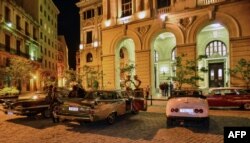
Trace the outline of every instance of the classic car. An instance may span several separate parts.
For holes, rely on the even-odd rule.
[[[250,95],[244,88],[230,87],[222,87],[220,88],[213,88],[209,89],[209,92],[207,96],[208,103],[210,108],[240,108],[248,110],[250,109]]]
[[[166,108],[166,123],[167,127],[171,127],[175,125],[176,124],[182,125],[190,123],[199,124],[203,124],[205,128],[209,128],[209,117],[208,112],[209,110],[208,103],[205,96],[203,96],[201,91],[195,90],[179,90],[173,92],[170,98],[168,98]]]
[[[34,92],[31,92],[23,94],[20,96],[19,96],[17,100],[8,100],[3,103],[3,110],[6,114],[10,115],[14,114],[19,115],[23,115],[29,117],[30,117],[34,116],[40,113],[46,118],[52,117],[51,116],[51,112],[49,109],[49,103],[50,102],[46,101],[47,92],[45,91],[38,91]],[[58,96],[62,97],[67,95],[68,94],[68,90],[61,88],[59,88],[57,94]]]
[[[93,122],[99,120],[106,120],[108,124],[113,124],[115,121],[116,117],[125,114],[129,112],[137,113],[139,110],[143,110],[144,108],[144,100],[143,98],[131,97],[129,93],[119,91],[115,90],[99,90],[95,91],[90,91],[86,94],[84,98],[73,98],[65,100],[64,100],[62,104],[54,107],[53,112],[53,118],[55,119],[54,122],[58,122],[61,120],[67,120],[76,121],[80,123],[80,124],[84,124],[86,122]]]

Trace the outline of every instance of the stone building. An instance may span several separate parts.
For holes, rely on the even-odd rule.
[[[6,66],[6,61],[13,56],[18,57],[25,57],[22,59],[33,61],[38,67],[34,73],[31,73],[31,77],[30,80],[26,80],[21,83],[23,87],[22,90],[26,91],[38,90],[45,86],[45,82],[46,78],[54,79],[57,80],[58,72],[58,66],[62,67],[62,62],[63,62],[65,68],[69,68],[67,62],[63,61],[60,61],[61,57],[67,55],[67,47],[66,42],[62,41],[58,41],[57,30],[57,16],[59,13],[59,11],[55,5],[52,0],[0,0],[0,17],[1,21],[0,30],[0,63],[4,69]],[[4,78],[1,80],[1,84],[4,84]],[[60,53],[60,59],[59,59],[58,54]],[[64,57],[67,61],[67,57]]]
[[[250,19],[250,0],[195,0],[193,1],[183,0],[87,0],[82,0],[76,4],[80,9],[80,27],[81,35],[80,39],[81,43],[79,51],[80,62],[77,67],[80,72],[84,74],[84,65],[92,66],[99,70],[103,71],[103,77],[99,80],[103,88],[112,89],[121,89],[121,82],[125,79],[122,69],[126,68],[130,65],[134,65],[135,67],[130,74],[137,75],[142,82],[141,85],[144,89],[148,84],[151,88],[153,93],[158,92],[160,82],[170,82],[169,77],[174,76],[177,69],[173,65],[175,57],[184,54],[188,55],[184,58],[194,60],[201,55],[205,55],[209,57],[197,63],[198,67],[205,67],[209,71],[206,73],[196,73],[202,76],[205,80],[198,83],[200,88],[205,89],[210,87],[225,86],[244,86],[244,81],[234,78],[228,73],[228,69],[233,68],[242,57],[250,61],[250,29],[249,25]],[[86,77],[83,83],[89,82]]]

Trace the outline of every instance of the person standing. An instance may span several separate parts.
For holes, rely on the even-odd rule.
[[[169,84],[166,82],[165,83],[165,88],[164,92],[165,90],[165,94],[168,98],[169,93],[168,95]]]
[[[173,84],[170,80],[170,97],[172,95],[173,89]]]
[[[145,91],[146,91],[146,99],[150,98],[149,97],[150,88],[148,84]]]

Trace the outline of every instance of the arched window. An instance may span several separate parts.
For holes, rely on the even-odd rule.
[[[171,56],[171,60],[175,60],[177,55],[176,54],[176,49],[175,47],[172,51]]]
[[[124,53],[123,49],[120,49],[120,59],[124,59]]]
[[[216,40],[214,41],[213,41],[207,44],[206,49],[206,54],[208,57],[213,55],[214,54],[219,54],[220,56],[224,56],[228,53],[227,52],[226,46],[222,41]]]
[[[154,61],[157,62],[158,62],[159,57],[157,56],[159,56],[157,51],[155,49],[154,52]]]
[[[93,57],[91,53],[88,53],[86,59],[87,62],[92,62],[93,61]]]

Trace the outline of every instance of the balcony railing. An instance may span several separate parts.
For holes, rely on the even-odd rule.
[[[157,10],[158,15],[169,13],[171,11],[171,7],[163,7],[165,8],[161,8]]]
[[[200,6],[209,5],[218,3],[226,1],[227,0],[197,0],[197,5]]]

